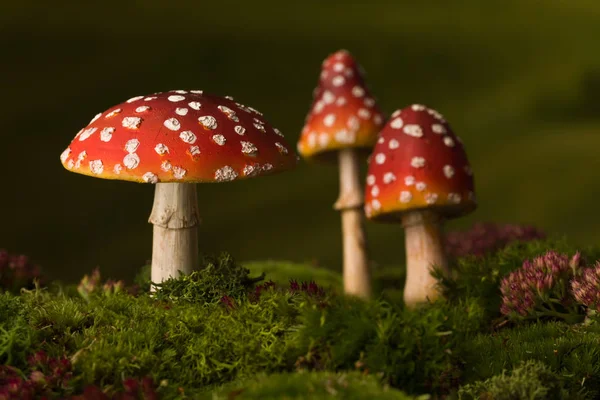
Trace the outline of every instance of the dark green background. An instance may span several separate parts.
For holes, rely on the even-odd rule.
[[[151,226],[147,222],[153,198],[153,186],[93,179],[68,172],[60,164],[59,155],[77,132],[97,113],[134,96],[172,89],[200,89],[232,97],[259,110],[294,143],[298,138],[323,58],[342,47],[351,51],[367,71],[369,83],[386,113],[414,102],[426,103],[443,113],[463,139],[475,172],[480,208],[469,217],[450,223],[451,228],[465,226],[476,220],[533,223],[552,232],[565,233],[584,244],[600,240],[600,217],[597,210],[600,193],[600,5],[597,0],[558,1],[496,0],[363,2],[171,1],[150,0],[134,2],[112,0],[100,2],[4,2],[0,7],[0,71],[1,93],[0,168],[3,177],[0,200],[0,247],[29,254],[54,276],[73,280],[97,265],[108,275],[128,277],[151,256]],[[199,187],[200,210],[204,220],[200,233],[202,251],[228,250],[241,260],[274,258],[301,261],[317,260],[329,268],[340,269],[341,251],[339,214],[331,209],[338,191],[337,168],[302,164],[295,171],[272,177],[225,184],[206,184]],[[382,263],[396,263],[404,255],[401,226],[369,224],[368,229],[372,258]]]

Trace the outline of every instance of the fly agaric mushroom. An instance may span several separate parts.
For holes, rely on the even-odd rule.
[[[445,219],[455,218],[473,212],[477,206],[474,193],[474,182],[470,166],[462,143],[439,112],[416,104],[393,113],[380,135],[369,162],[365,200],[365,211],[367,218],[376,221],[392,222],[401,221],[405,229],[407,275],[404,294],[405,304],[412,305],[434,299],[439,295],[436,289],[436,281],[431,275],[431,267],[437,267],[448,274],[448,267],[442,239],[442,226]]]
[[[319,84],[314,93],[314,100],[298,144],[298,151],[304,158],[322,161],[339,160],[340,194],[334,208],[342,212],[342,221],[344,256],[344,289],[346,293],[366,297],[371,293],[370,278],[367,259],[362,207],[364,201],[359,174],[359,153],[363,152],[367,154],[375,143],[378,132],[384,122],[383,115],[365,84],[362,72],[354,58],[344,49],[329,56],[323,63]]]
[[[95,116],[86,128],[81,130],[60,157],[63,165],[70,171],[95,177],[155,184],[155,198],[149,222],[153,224],[152,281],[158,283],[177,275],[178,270],[188,274],[197,266],[198,249],[197,228],[199,222],[196,183],[233,181],[282,171],[296,166],[297,158],[279,130],[272,127],[257,110],[235,102],[230,96],[224,98],[194,90],[179,90],[146,96],[136,96]]]

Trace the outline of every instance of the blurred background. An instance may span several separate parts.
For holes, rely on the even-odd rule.
[[[464,142],[474,171],[480,206],[475,213],[447,224],[449,229],[465,228],[477,220],[535,224],[551,233],[566,234],[575,242],[589,244],[600,241],[600,216],[596,208],[600,197],[600,8],[597,0],[560,1],[556,0],[368,1],[159,1],[106,0],[101,2],[43,1],[24,0],[0,4],[0,121],[0,172],[0,248],[28,254],[53,277],[74,281],[98,265],[105,276],[128,279],[150,258],[152,227],[147,221],[153,200],[153,186],[96,179],[65,171],[58,157],[77,133],[96,114],[133,96],[174,89],[199,89],[234,98],[259,110],[294,143],[298,139],[324,57],[340,48],[348,49],[365,68],[370,86],[386,114],[412,103],[424,103],[442,112]],[[338,194],[337,167],[302,164],[294,171],[271,177],[223,184],[206,184],[198,186],[201,216],[200,248],[207,252],[230,251],[238,260],[273,259],[315,262],[330,269],[341,269],[340,215],[331,208]],[[402,226],[367,223],[371,258],[384,265],[403,262]]]

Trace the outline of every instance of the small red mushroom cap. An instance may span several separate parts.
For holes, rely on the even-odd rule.
[[[436,111],[421,105],[416,104],[394,112],[381,132],[370,159],[365,188],[365,213],[370,220],[395,221],[405,212],[410,210],[425,209],[435,210],[448,219],[472,212],[477,206],[474,193],[474,181],[471,169],[461,140],[456,136],[443,116]]]
[[[272,127],[257,110],[235,102],[232,98],[215,96],[196,90],[179,90],[144,96],[138,96],[95,116],[88,126],[81,130],[60,157],[63,165],[70,171],[101,178],[151,183],[164,182],[219,182],[246,178],[280,171],[294,167],[297,162],[297,157],[279,130]]]
[[[371,148],[377,139],[377,135],[384,122],[384,117],[366,85],[361,69],[350,53],[344,50],[340,50],[327,58],[323,63],[319,84],[314,93],[314,100],[297,146],[299,154],[307,158],[346,148]]]

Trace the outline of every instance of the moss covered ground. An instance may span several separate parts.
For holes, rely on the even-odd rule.
[[[239,264],[228,254],[204,257],[201,270],[178,279],[164,282],[154,294],[148,294],[148,267],[142,269],[131,285],[104,279],[98,270],[85,276],[77,286],[54,282],[7,286],[0,299],[0,398],[141,399],[365,399],[600,399],[600,324],[591,295],[600,298],[598,291],[554,302],[562,311],[555,319],[536,312],[551,303],[555,289],[566,282],[557,278],[547,292],[537,283],[535,304],[528,309],[518,309],[504,289],[509,275],[530,262],[552,275],[563,265],[580,265],[582,270],[593,269],[594,262],[600,258],[600,248],[574,248],[564,239],[553,238],[514,242],[478,257],[472,256],[453,258],[454,276],[439,280],[446,299],[411,310],[402,305],[402,267],[378,267],[374,276],[378,296],[369,302],[341,295],[339,275],[310,266],[274,261]],[[578,266],[567,279],[583,279]],[[0,281],[7,283],[6,273]]]

